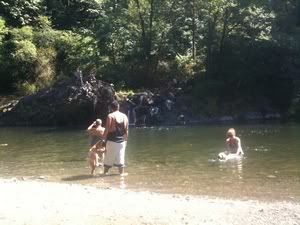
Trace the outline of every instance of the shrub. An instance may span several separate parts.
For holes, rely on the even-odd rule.
[[[16,47],[14,52],[12,53],[14,58],[18,64],[21,63],[34,63],[37,58],[37,50],[34,44],[28,40],[24,40],[20,41],[15,41],[15,45]]]
[[[36,93],[38,89],[35,84],[27,82],[28,81],[26,81],[22,83],[18,83],[17,86],[17,90],[19,94],[23,96],[26,95],[30,95]]]
[[[121,90],[116,92],[116,96],[118,101],[126,101],[126,100],[129,96],[134,95],[134,91],[130,90]]]

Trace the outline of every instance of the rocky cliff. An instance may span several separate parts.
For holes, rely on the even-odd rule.
[[[70,126],[85,125],[97,118],[104,119],[109,111],[109,105],[115,98],[115,91],[110,84],[98,80],[93,76],[82,77],[74,76],[74,77],[54,85],[52,88],[40,91],[33,95],[22,98],[18,101],[15,101],[2,108],[0,115],[0,125],[21,126]]]

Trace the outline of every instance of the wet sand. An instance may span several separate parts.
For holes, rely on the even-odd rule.
[[[300,203],[284,202],[271,202],[251,201],[229,200],[196,196],[190,196],[166,194],[161,194],[146,192],[135,192],[127,190],[115,189],[103,189],[81,185],[64,184],[41,181],[32,181],[10,180],[0,179],[0,224],[7,225],[69,225],[134,224],[157,224],[161,225],[172,224],[170,225],[183,224],[246,225],[273,225],[295,225],[300,224]]]

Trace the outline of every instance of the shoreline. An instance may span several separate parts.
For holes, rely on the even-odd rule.
[[[174,194],[161,194],[149,192],[138,192],[120,189],[103,189],[95,187],[78,184],[71,184],[26,180],[27,181],[16,180],[0,179],[0,224],[13,225],[26,224],[33,225],[84,224],[94,225],[99,224],[196,224],[245,225],[280,224],[290,225],[300,224],[300,203],[282,201],[274,202],[263,202],[256,200],[228,200],[215,198],[196,196],[190,196]]]

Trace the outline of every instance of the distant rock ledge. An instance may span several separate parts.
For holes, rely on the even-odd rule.
[[[83,78],[74,76],[74,77],[54,85],[52,88],[43,90],[33,95],[27,96],[22,98],[18,101],[14,101],[2,107],[0,114],[0,125],[5,126],[76,126],[85,125],[97,118],[105,118],[109,110],[109,105],[115,98],[115,89],[109,84],[96,79],[94,76],[88,76]]]
[[[105,119],[109,111],[109,105],[113,100],[117,98],[113,85],[96,79],[94,76],[81,77],[75,76],[74,77],[54,85],[52,88],[43,90],[33,95],[24,97],[19,100],[14,100],[7,102],[0,107],[0,126],[86,126],[97,118]],[[245,122],[254,121],[281,120],[282,116],[277,111],[271,110],[265,113],[255,112],[241,112],[237,114],[229,115],[218,115],[204,116],[198,113],[192,113],[191,105],[199,100],[191,96],[183,94],[180,89],[174,89],[155,93],[148,90],[130,95],[121,101],[121,110],[128,115],[129,121],[131,126],[153,126],[160,125],[164,126],[181,125],[188,125]]]

